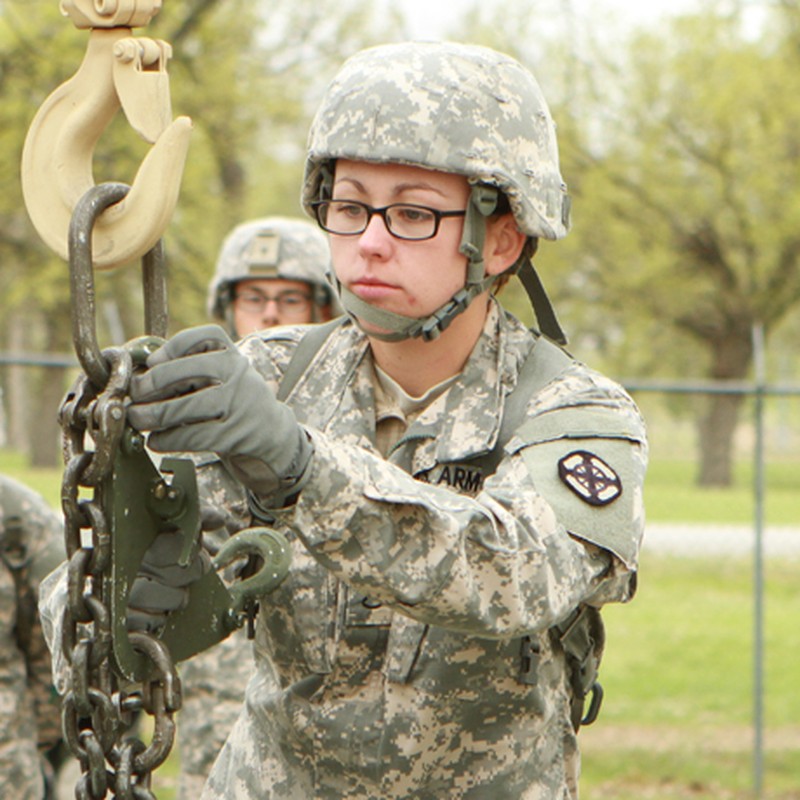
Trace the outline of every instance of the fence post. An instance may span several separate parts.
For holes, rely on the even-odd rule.
[[[754,797],[758,800],[762,797],[763,783],[763,740],[764,710],[763,706],[764,684],[764,587],[763,560],[765,472],[764,467],[764,407],[766,371],[765,365],[763,325],[755,324],[752,330],[754,361],[754,425],[755,431],[754,454],[754,576],[754,666],[753,706],[754,726]]]

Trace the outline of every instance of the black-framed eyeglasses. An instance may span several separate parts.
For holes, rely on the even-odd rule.
[[[235,292],[234,301],[239,308],[248,313],[259,314],[263,312],[269,302],[275,302],[280,312],[286,316],[303,314],[308,311],[312,300],[312,296],[299,290],[291,289],[279,292],[277,295],[271,296],[257,289],[249,288]]]
[[[389,233],[398,239],[419,241],[436,237],[442,218],[465,216],[466,210],[455,210],[443,211],[416,204],[396,203],[377,208],[358,201],[334,199],[312,202],[318,223],[322,229],[330,233],[347,236],[358,235],[365,231],[374,214],[380,215]]]

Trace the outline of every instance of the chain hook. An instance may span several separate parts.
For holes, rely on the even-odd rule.
[[[108,270],[139,258],[153,248],[166,229],[176,205],[192,127],[189,117],[172,118],[167,64],[172,48],[164,41],[131,37],[131,27],[143,25],[160,10],[161,0],[61,0],[62,12],[70,16],[77,28],[91,28],[85,57],[76,74],[52,93],[37,112],[28,131],[22,155],[21,179],[25,203],[33,224],[46,244],[65,260],[68,254],[68,231],[73,212],[81,197],[94,187],[92,164],[96,143],[120,107],[133,128],[153,146],[141,164],[128,194],[102,214],[93,233],[94,267]]]

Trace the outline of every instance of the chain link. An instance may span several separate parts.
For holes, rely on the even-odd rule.
[[[151,663],[148,680],[141,685],[128,686],[109,668],[112,645],[110,570],[111,513],[106,498],[112,497],[113,465],[125,423],[124,408],[132,370],[130,353],[122,348],[110,348],[102,353],[109,370],[105,387],[98,387],[82,373],[68,393],[59,411],[65,467],[62,484],[62,504],[65,520],[65,539],[68,561],[68,597],[62,647],[69,669],[69,686],[63,702],[63,727],[66,741],[79,762],[82,774],[75,787],[76,797],[97,800],[108,796],[136,800],[156,798],[150,789],[152,772],[168,758],[175,736],[174,714],[182,707],[180,681],[167,648],[157,639],[145,633],[130,634],[131,645]],[[153,718],[153,733],[149,746],[132,731],[132,723],[138,710]]]
[[[142,554],[134,545],[147,540],[142,527],[158,522],[128,506],[122,523],[115,515],[115,497],[152,469],[156,516],[191,538],[199,534],[200,520],[194,466],[188,476],[180,459],[172,459],[164,472],[172,472],[173,500],[182,496],[194,513],[185,512],[156,493],[164,478],[146,456],[141,437],[126,429],[125,414],[133,369],[142,363],[167,332],[166,291],[163,247],[160,241],[143,257],[142,268],[146,335],[123,346],[100,351],[96,338],[91,230],[102,211],[126,196],[129,186],[111,183],[92,187],[76,204],[69,230],[70,279],[73,340],[82,371],[59,408],[63,456],[62,502],[67,559],[67,602],[61,646],[68,669],[68,684],[62,708],[65,739],[82,767],[74,794],[81,800],[101,800],[109,794],[127,800],[156,800],[151,788],[152,772],[168,758],[175,739],[175,715],[181,707],[181,686],[170,649],[177,660],[187,658],[225,638],[242,620],[242,609],[248,609],[260,595],[273,589],[288,573],[291,552],[286,539],[267,529],[253,529],[250,539],[229,542],[231,555],[259,555],[264,566],[235,591],[228,589],[214,571],[202,577],[176,621],[169,623],[159,639],[144,633],[128,633],[122,616],[127,588]],[[137,737],[133,722],[140,711],[153,718],[152,735],[149,745]],[[133,452],[145,456],[131,467]],[[122,578],[115,572],[123,562]]]

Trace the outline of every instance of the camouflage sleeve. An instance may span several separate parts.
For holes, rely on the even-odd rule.
[[[64,560],[65,555],[62,520],[39,494],[24,485],[4,476],[2,484],[3,538],[3,558],[14,579],[16,599],[16,642],[25,664],[26,690],[32,702],[39,746],[43,750],[49,749],[61,739],[60,706],[52,684],[50,655],[43,632],[37,606],[40,582],[55,567]]]
[[[62,518],[48,508],[43,508],[31,525],[34,530],[32,556],[29,576],[30,580],[30,617],[32,621],[27,636],[26,658],[28,675],[28,686],[32,696],[37,726],[38,746],[43,750],[48,750],[60,741],[62,736],[60,703],[52,681],[52,667],[50,653],[43,631],[41,620],[38,613],[38,598],[42,579],[65,559]]]
[[[43,798],[42,761],[37,750],[36,739],[36,728],[25,686],[25,670],[20,658],[16,657],[14,646],[5,635],[13,621],[9,614],[10,606],[4,602],[6,598],[4,582],[0,579],[0,798]]]
[[[308,329],[308,325],[275,328],[251,335],[242,340],[239,347],[274,391],[276,391],[281,377],[284,373],[298,343]]]
[[[475,498],[415,479],[396,466],[356,446],[347,446],[312,431],[315,449],[310,479],[294,508],[278,512],[278,517],[300,537],[315,558],[347,583],[374,599],[418,620],[484,637],[509,637],[532,633],[552,626],[582,602],[600,603],[612,599],[625,600],[643,528],[642,488],[646,455],[644,425],[631,399],[583,377],[570,392],[563,391],[525,421],[564,409],[563,427],[556,437],[526,430],[524,424],[509,443],[499,467]],[[573,468],[564,460],[574,452],[592,452],[625,482],[625,501],[593,506],[557,476]],[[605,414],[619,425],[597,433],[594,413]]]

